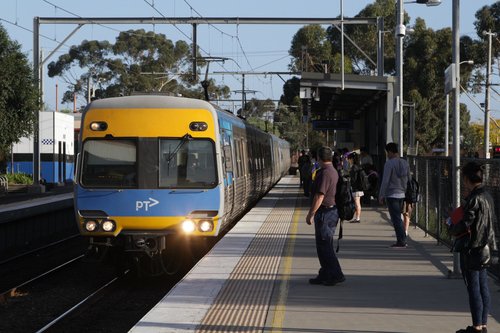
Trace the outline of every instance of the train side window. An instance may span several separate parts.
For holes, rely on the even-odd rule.
[[[231,146],[224,146],[225,170],[228,172],[232,172],[233,170],[232,161],[232,157]]]

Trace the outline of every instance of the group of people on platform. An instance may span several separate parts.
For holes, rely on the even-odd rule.
[[[361,217],[362,203],[369,205],[373,198],[377,198],[379,183],[379,175],[374,165],[373,160],[366,148],[362,147],[359,153],[344,148],[332,153],[332,164],[341,176],[348,176],[352,189],[355,205],[355,211],[354,218],[349,222],[354,223],[361,223]],[[315,151],[307,152],[302,150],[298,160],[300,176],[300,185],[306,197],[310,197],[313,182],[317,172],[321,168]]]
[[[339,215],[335,198],[339,178],[346,175],[351,178],[352,193],[355,203],[356,209],[352,223],[359,223],[361,215],[361,199],[365,194],[366,188],[359,179],[368,176],[367,171],[374,171],[377,176],[375,186],[369,194],[377,197],[380,204],[386,204],[396,235],[396,242],[389,247],[396,248],[407,248],[407,231],[414,203],[408,200],[407,187],[412,176],[407,161],[399,156],[397,144],[392,142],[385,145],[386,157],[382,179],[379,186],[378,174],[369,167],[373,162],[365,149],[361,149],[360,154],[343,150],[336,154],[328,147],[322,147],[310,156],[303,150],[299,160],[300,182],[306,196],[310,198],[311,205],[306,218],[306,223],[314,226],[316,248],[320,266],[317,276],[309,280],[309,284],[332,286],[343,283],[346,279],[334,249],[334,236],[339,220]],[[457,333],[487,332],[487,320],[490,304],[490,295],[487,279],[487,268],[491,263],[491,252],[497,249],[495,241],[494,230],[495,213],[492,198],[485,190],[483,184],[483,168],[475,162],[470,162],[461,170],[465,186],[467,190],[462,207],[463,214],[455,223],[448,222],[449,233],[457,238],[453,250],[460,253],[462,274],[469,294],[469,302],[473,325],[457,331]]]

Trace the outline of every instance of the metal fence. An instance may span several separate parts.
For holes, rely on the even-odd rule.
[[[452,159],[449,157],[410,157],[409,160],[410,167],[420,185],[420,202],[417,204],[412,222],[416,224],[427,233],[435,238],[438,244],[444,244],[451,248],[452,240],[443,223],[453,209],[453,196],[452,192],[454,175],[453,174]],[[500,227],[499,223],[500,211],[500,160],[492,159],[461,159],[460,165],[464,165],[473,160],[485,165],[485,173],[483,177],[483,183],[492,196],[495,204],[496,221],[494,226],[496,234],[497,244],[500,244]],[[500,265],[496,264],[489,269],[498,278],[500,278]],[[464,193],[463,181],[461,181],[461,193]],[[493,254],[498,260],[498,252]]]

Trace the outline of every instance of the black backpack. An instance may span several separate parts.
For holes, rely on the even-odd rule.
[[[352,189],[349,177],[344,176],[339,173],[339,179],[337,183],[335,199],[340,220],[351,220],[354,216],[355,210],[355,206],[354,202]]]
[[[405,201],[409,203],[414,203],[418,202],[420,198],[419,193],[419,185],[415,177],[411,176],[408,180],[405,195]]]
[[[355,210],[355,206],[351,184],[349,176],[342,175],[338,171],[339,177],[338,182],[337,182],[335,199],[339,217],[340,222],[337,247],[335,252],[339,252],[340,245],[340,241],[343,237],[343,228],[342,226],[343,220],[351,220],[354,216]]]

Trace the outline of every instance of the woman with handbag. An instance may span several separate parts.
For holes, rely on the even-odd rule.
[[[469,303],[472,319],[472,325],[455,332],[460,333],[487,332],[487,322],[490,305],[490,295],[488,284],[487,268],[491,263],[491,251],[496,249],[496,245],[494,232],[495,214],[493,200],[482,184],[483,178],[483,167],[475,162],[469,162],[462,168],[463,184],[468,192],[463,209],[463,217],[461,221],[455,224],[449,223],[449,233],[454,236],[459,236],[453,250],[460,253],[460,262],[462,273],[467,289],[469,297]]]

